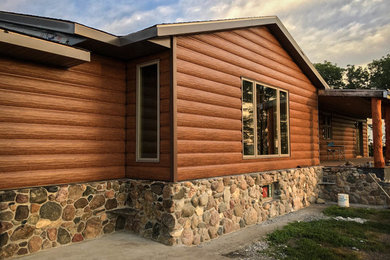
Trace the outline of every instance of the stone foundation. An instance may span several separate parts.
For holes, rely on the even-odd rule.
[[[355,168],[334,167],[309,167],[214,178],[189,181],[175,183],[143,180],[120,180],[30,188],[4,191],[0,191],[0,258],[24,255],[45,249],[78,242],[118,230],[127,230],[168,245],[195,245],[247,226],[262,222],[270,218],[303,208],[315,202],[319,194],[323,199],[337,201],[337,193],[348,193],[351,203],[383,205],[386,199],[371,177]],[[111,213],[116,209],[126,209],[129,214],[121,215]],[[382,183],[385,189],[390,193],[390,184]],[[264,195],[265,188],[270,189],[269,196]]]
[[[154,240],[170,245],[195,245],[231,232],[307,206],[316,201],[319,193],[319,183],[322,178],[322,167],[310,167],[198,180],[175,183],[139,180],[116,180],[83,184],[74,184],[0,191],[0,258],[24,255],[42,250],[98,237],[103,234],[125,229]],[[124,216],[113,214],[109,211],[120,208],[127,208],[132,214]],[[263,198],[263,188],[266,184],[272,190],[267,198]]]
[[[118,222],[127,229],[147,237],[169,245],[196,245],[200,243],[253,224],[259,223],[273,217],[303,208],[315,202],[318,196],[319,190],[318,184],[322,178],[322,167],[310,167],[243,175],[206,179],[174,183],[168,183],[140,181],[130,181],[128,206],[138,213],[126,219],[119,217]],[[262,198],[262,187],[266,185],[271,185],[273,190],[271,198]]]
[[[88,239],[95,238],[103,234],[114,232],[116,218],[108,218],[106,210],[124,206],[127,196],[127,185],[125,181],[113,181],[97,182],[85,184],[75,184],[12,190],[0,191],[0,258],[24,255],[45,249],[78,242]]]
[[[350,203],[354,203],[374,205],[390,205],[390,200],[386,201],[386,197],[371,177],[367,174],[357,168],[351,167],[327,167],[323,169],[323,181],[328,184],[321,185],[321,190],[320,197],[327,200],[334,201],[338,201],[337,197],[338,193],[344,193],[349,194],[349,199]],[[376,181],[385,189],[388,194],[390,194],[390,183],[382,182],[380,178],[375,177]]]

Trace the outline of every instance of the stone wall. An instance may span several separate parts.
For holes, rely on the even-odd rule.
[[[114,232],[116,219],[108,217],[104,211],[124,206],[127,194],[127,185],[125,181],[116,181],[97,182],[86,184],[74,184],[23,189],[4,191],[0,191],[0,259],[7,257],[18,256],[36,252],[40,250],[81,241],[97,237],[105,233]]]
[[[321,190],[320,197],[326,200],[337,201],[338,192],[348,194],[350,203],[354,203],[374,205],[390,205],[390,200],[386,201],[386,197],[371,177],[357,168],[351,167],[327,167],[323,169],[323,182],[329,184],[321,185]],[[374,177],[379,182],[389,195],[390,193],[390,183],[383,183],[380,178]]]
[[[319,190],[318,184],[321,179],[322,167],[311,167],[251,174],[189,181],[176,183],[168,183],[140,181],[130,181],[128,206],[135,210],[136,214],[120,221],[127,229],[147,237],[169,245],[183,244],[188,245],[196,245],[200,243],[253,224],[259,223],[273,217],[303,208],[315,202],[318,196]],[[262,187],[269,184],[273,184],[273,198],[262,198]]]
[[[189,181],[176,183],[140,180],[118,180],[80,184],[74,184],[3,191],[0,191],[0,258],[24,255],[42,250],[98,237],[106,233],[124,229],[168,245],[195,245],[247,226],[262,222],[270,218],[303,208],[315,202],[319,193],[319,183],[322,178],[322,167],[310,167],[258,173]],[[266,185],[271,185],[272,189],[271,198],[262,198],[262,187]],[[107,211],[120,208],[124,208],[128,214],[118,216]]]

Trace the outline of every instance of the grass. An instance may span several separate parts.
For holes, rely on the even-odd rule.
[[[379,210],[356,208],[340,208],[335,205],[324,210],[324,214],[331,216],[356,217],[368,219],[364,224],[348,221],[339,221],[332,219],[326,219],[309,222],[298,222],[290,223],[282,229],[274,232],[268,235],[267,239],[270,245],[268,253],[277,258],[296,259],[374,259],[390,259],[390,210]]]

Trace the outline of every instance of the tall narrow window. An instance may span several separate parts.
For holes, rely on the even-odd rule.
[[[289,155],[289,134],[288,111],[288,93],[280,89],[272,87],[253,81],[244,79],[242,82],[242,89],[243,93],[242,102],[243,136],[243,155],[246,157],[285,155]]]
[[[281,146],[280,144],[281,150],[281,154],[288,154],[289,152],[289,136],[288,129],[289,131],[288,122],[288,101],[287,92],[283,91],[279,91],[280,99],[280,136]]]
[[[244,154],[249,155],[254,155],[255,136],[254,129],[255,131],[254,124],[254,112],[253,87],[253,83],[248,81],[244,81],[243,84],[243,98],[242,96],[243,101],[242,106],[243,128],[243,144]]]
[[[137,66],[137,121],[137,128],[136,153],[137,161],[154,162],[159,162],[159,65],[158,61],[157,61]]]
[[[257,125],[257,155],[265,155],[278,154],[278,123],[277,90],[272,88],[269,88],[259,84],[256,84]]]

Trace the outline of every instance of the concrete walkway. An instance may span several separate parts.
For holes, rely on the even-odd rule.
[[[260,224],[254,225],[232,233],[223,236],[219,238],[202,244],[198,246],[189,247],[183,246],[168,246],[125,232],[117,232],[97,239],[61,247],[49,249],[35,254],[19,258],[23,260],[50,260],[54,259],[59,260],[70,259],[74,260],[105,259],[173,259],[194,259],[198,260],[207,258],[211,260],[226,259],[223,255],[241,248],[264,237],[268,233],[285,225],[290,222],[302,220],[320,215],[325,205],[314,205],[307,208],[272,219]]]

